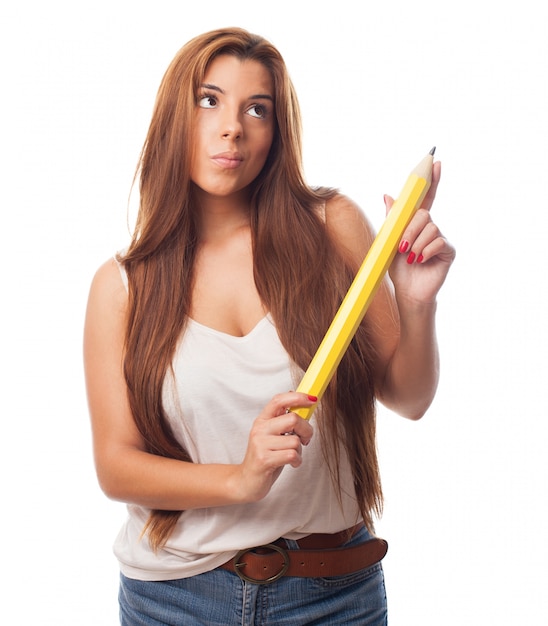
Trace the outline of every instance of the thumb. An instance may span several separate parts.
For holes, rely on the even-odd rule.
[[[395,200],[390,196],[386,194],[385,193],[383,197],[386,209],[386,214],[387,216]]]

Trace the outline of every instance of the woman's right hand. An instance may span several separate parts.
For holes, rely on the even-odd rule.
[[[299,467],[302,462],[302,445],[307,446],[313,435],[313,429],[309,422],[289,410],[290,407],[309,407],[318,402],[316,398],[297,392],[288,392],[274,396],[254,422],[250,432],[246,453],[237,473],[235,489],[239,492],[241,501],[246,502],[258,501],[267,495],[285,465]]]
[[[99,482],[106,495],[113,499],[154,509],[181,510],[229,505],[259,500],[267,494],[284,465],[298,466],[302,461],[300,448],[311,440],[312,426],[294,413],[286,413],[287,407],[310,406],[315,403],[305,394],[291,392],[278,395],[267,404],[253,423],[244,460],[239,464],[203,464],[187,462],[150,454],[133,418],[127,397],[127,389],[122,367],[126,321],[127,293],[114,260],[110,260],[99,269],[92,282],[86,316],[84,346],[86,382],[92,427],[95,461]]]

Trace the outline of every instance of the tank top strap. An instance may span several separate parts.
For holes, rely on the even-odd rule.
[[[113,258],[119,270],[122,281],[127,293],[128,289],[129,290],[127,273],[123,265],[119,260],[119,256],[122,256],[125,250],[123,250],[113,256]]]

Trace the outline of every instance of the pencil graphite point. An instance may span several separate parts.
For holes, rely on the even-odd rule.
[[[436,146],[434,146],[429,153],[429,154],[433,156],[435,152],[436,148]]]

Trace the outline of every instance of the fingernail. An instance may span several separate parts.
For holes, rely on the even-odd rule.
[[[401,253],[405,253],[407,250],[409,246],[409,242],[405,240],[402,240],[399,246],[399,252]]]
[[[417,263],[422,263],[424,259],[423,255],[421,254],[420,254],[417,259]]]
[[[318,398],[317,397],[312,395],[308,395],[308,399],[312,402],[317,402]]]
[[[416,256],[414,252],[410,252],[407,258],[407,262],[408,264],[412,264],[414,261]]]

